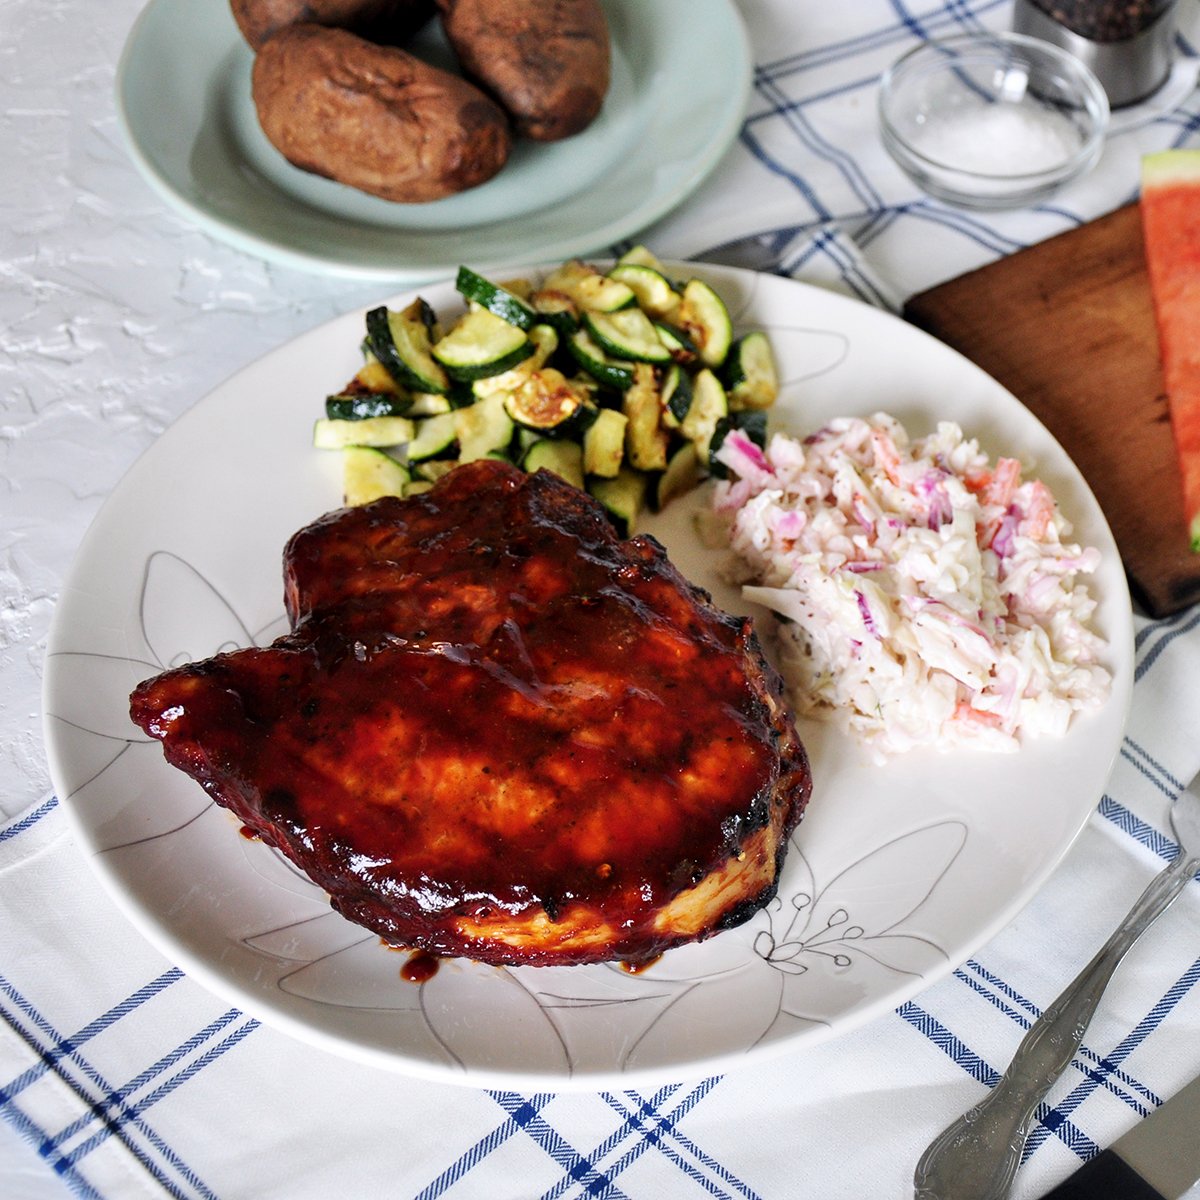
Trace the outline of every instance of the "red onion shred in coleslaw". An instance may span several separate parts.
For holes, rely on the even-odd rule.
[[[1099,551],[1068,542],[1071,530],[1048,488],[1037,479],[1023,479],[1017,459],[1000,457],[994,465],[954,423],[942,422],[931,436],[912,440],[899,422],[882,412],[869,419],[837,419],[803,441],[775,434],[763,451],[742,432],[730,432],[715,456],[733,475],[716,486],[712,503],[736,555],[731,576],[747,597],[782,617],[778,630],[779,661],[798,712],[836,721],[865,742],[877,758],[918,747],[1016,749],[1021,736],[1062,735],[1076,712],[1097,708],[1109,694],[1110,675],[1101,662],[1106,643],[1088,626],[1096,605],[1082,580],[1099,565]]]

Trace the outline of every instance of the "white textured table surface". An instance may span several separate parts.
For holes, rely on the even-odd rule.
[[[93,515],[130,466],[173,420],[238,368],[328,318],[382,297],[387,288],[276,267],[218,242],[172,212],[135,171],[121,141],[113,100],[116,63],[140,5],[137,0],[87,4],[82,0],[0,0],[0,185],[0,658],[0,815],[16,816],[44,799],[51,788],[41,741],[41,665],[56,595]],[[774,170],[749,193],[743,181],[774,135],[756,125],[733,149],[696,196],[646,237],[665,258],[698,255],[734,237],[840,220],[900,292],[909,294],[1111,209],[1135,195],[1137,158],[1143,150],[1196,141],[1197,108],[1193,94],[1114,141],[1093,176],[1038,211],[968,219],[926,206],[886,162],[874,141],[871,101],[879,67],[926,32],[936,34],[980,23],[1001,28],[1008,16],[1003,3],[932,4],[899,20],[893,5],[830,6],[818,0],[739,0],[761,68],[751,113],[763,115],[782,103],[787,55],[807,63],[797,78],[826,105],[821,135],[811,138],[794,122],[797,144],[788,172]],[[11,1200],[48,1200],[65,1192],[25,1139],[0,1122],[0,1193]],[[965,1075],[946,1112],[976,1097]],[[1200,26],[1196,4],[1185,0],[1185,34]],[[875,1112],[863,1101],[855,1121]]]

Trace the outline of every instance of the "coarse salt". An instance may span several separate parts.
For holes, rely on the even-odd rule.
[[[1081,147],[1080,133],[1068,118],[1053,110],[992,104],[985,107],[956,111],[948,115],[924,119],[920,132],[912,140],[914,148],[928,159],[961,170],[996,176],[1032,174],[1058,166],[1075,155]]]

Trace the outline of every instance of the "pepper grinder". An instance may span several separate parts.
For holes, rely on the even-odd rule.
[[[1147,98],[1167,80],[1173,62],[1176,0],[1014,0],[1012,30],[1048,41],[1064,49],[1093,70],[1114,108],[1129,105]]]

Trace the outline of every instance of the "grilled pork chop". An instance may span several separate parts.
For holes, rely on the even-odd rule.
[[[681,577],[651,537],[619,541],[597,503],[547,472],[527,475],[499,461],[461,465],[425,494],[333,512],[294,535],[285,552],[286,604],[293,631],[265,649],[244,649],[172,670],[139,685],[130,699],[134,722],[163,742],[165,756],[327,891],[335,909],[396,945],[495,963],[568,964],[610,960],[645,962],[669,947],[744,921],[772,896],[789,837],[808,800],[812,779],[776,676],[764,659],[749,621],[727,615]]]

